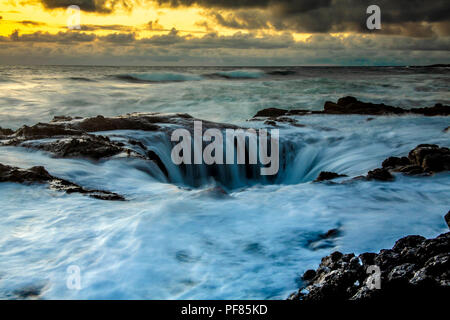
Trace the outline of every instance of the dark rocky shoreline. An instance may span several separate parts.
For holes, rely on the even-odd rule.
[[[420,144],[409,152],[408,157],[390,157],[382,162],[382,167],[374,169],[368,172],[366,176],[359,176],[343,182],[344,183],[359,180],[395,181],[395,178],[391,173],[396,172],[411,176],[414,175],[426,176],[445,171],[450,171],[450,149],[445,147],[439,147],[438,145],[430,144]],[[328,181],[347,176],[332,172],[322,171],[314,181],[315,182]]]
[[[425,300],[430,299],[445,299],[450,294],[450,231],[431,239],[426,239],[422,236],[412,235],[399,239],[391,249],[384,249],[377,253],[363,253],[358,256],[352,254],[344,254],[337,251],[323,258],[317,270],[307,270],[302,277],[302,285],[299,290],[289,296],[288,300],[300,300],[306,302],[321,302],[356,301],[360,302],[367,301],[397,301],[401,299]],[[380,272],[379,279],[380,286],[376,289],[372,271],[378,267]]]
[[[279,117],[294,116],[301,116],[313,114],[349,115],[370,115],[374,116],[379,115],[408,115],[412,114],[428,116],[450,116],[450,106],[439,104],[435,104],[434,106],[425,108],[417,108],[405,109],[398,107],[391,106],[383,104],[378,104],[363,102],[356,99],[355,97],[348,96],[339,99],[336,103],[328,101],[324,103],[324,109],[320,111],[301,110],[295,109],[291,110],[275,108],[269,108],[258,111],[251,120],[256,120],[259,118],[268,118],[268,121],[287,122]]]

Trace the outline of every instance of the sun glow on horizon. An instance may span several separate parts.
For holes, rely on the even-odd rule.
[[[103,36],[110,34],[125,33],[133,33],[136,38],[146,38],[156,35],[168,34],[174,27],[180,35],[190,35],[194,37],[199,37],[212,32],[222,36],[230,36],[237,33],[246,34],[250,31],[224,27],[213,22],[205,20],[205,13],[202,7],[186,7],[178,8],[160,7],[155,3],[148,3],[129,10],[119,8],[110,14],[103,14],[81,11],[81,32]],[[8,0],[0,0],[0,36],[8,37],[16,30],[19,34],[44,33],[55,34],[68,31],[67,24],[68,14],[65,8],[50,10],[44,8],[41,4],[32,2],[18,5]],[[254,34],[263,36],[284,34],[283,32],[271,30],[253,30]],[[305,33],[290,33],[295,41],[305,41],[312,35]]]

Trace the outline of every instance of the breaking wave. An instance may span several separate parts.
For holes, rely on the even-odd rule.
[[[175,73],[155,72],[153,73],[143,73],[125,74],[115,75],[114,77],[117,79],[128,82],[143,83],[157,83],[172,82],[195,81],[204,79],[200,75],[191,74]]]
[[[255,79],[262,78],[265,74],[263,71],[259,70],[252,70],[238,69],[240,70],[220,71],[206,75],[211,78],[236,79]]]

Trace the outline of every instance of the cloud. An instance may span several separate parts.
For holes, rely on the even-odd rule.
[[[82,42],[91,42],[97,39],[95,35],[78,32],[59,32],[56,34],[51,34],[47,32],[42,32],[40,31],[29,34],[19,34],[19,30],[15,30],[9,37],[4,37],[4,41],[24,42],[28,42],[41,43],[41,42],[58,44],[70,44]]]
[[[307,33],[352,32],[367,33],[366,22],[367,17],[366,8],[374,2],[370,0],[247,0],[242,1],[232,0],[158,0],[159,4],[175,7],[196,5],[205,8],[208,15],[216,24],[229,28],[250,30],[259,28],[281,30],[288,30]],[[421,37],[434,35],[436,31],[434,26],[422,26],[423,23],[435,24],[440,22],[446,26],[440,28],[440,32],[447,35],[450,13],[450,7],[447,0],[426,1],[414,0],[379,0],[375,3],[381,8],[382,28],[378,33],[405,35]]]
[[[147,26],[148,30],[155,31],[168,31],[160,24],[159,23],[159,19],[154,20],[156,21],[149,21],[147,24]]]
[[[84,31],[91,31],[89,32],[102,30],[105,31],[116,31],[127,32],[131,32],[135,30],[135,27],[115,24],[116,25],[100,25],[85,24],[81,25],[81,30]]]
[[[47,9],[65,9],[71,5],[75,5],[79,6],[82,11],[90,12],[94,12],[102,14],[108,14],[113,12],[117,7],[121,7],[127,9],[132,9],[134,2],[133,0],[38,0]]]
[[[366,10],[369,5],[373,4],[373,0],[34,0],[41,2],[46,9],[57,9],[66,8],[70,5],[78,5],[82,10],[102,14],[112,14],[117,8],[132,9],[146,3],[156,3],[162,6],[175,8],[196,6],[205,10],[207,21],[201,22],[211,30],[211,21],[216,25],[232,29],[247,30],[259,29],[311,33],[326,33],[349,32],[368,33],[366,26],[367,15]],[[385,34],[404,35],[414,37],[429,37],[437,35],[450,35],[450,7],[447,0],[424,1],[420,0],[377,0],[376,3],[381,9],[382,29],[375,32]],[[150,30],[165,30],[159,26],[151,25],[156,22],[152,20],[149,26]]]
[[[17,23],[27,26],[45,26],[46,24],[46,23],[34,21],[28,20],[24,20],[22,21],[17,21]]]

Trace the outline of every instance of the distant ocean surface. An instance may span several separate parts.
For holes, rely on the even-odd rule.
[[[70,180],[88,188],[108,190],[124,195],[130,201],[122,202],[103,201],[76,194],[65,194],[40,185],[0,184],[0,298],[16,298],[19,291],[36,287],[43,299],[284,299],[298,288],[299,278],[306,269],[316,268],[321,258],[335,250],[358,253],[392,247],[396,239],[409,234],[433,237],[448,230],[443,217],[450,207],[450,174],[443,173],[428,177],[397,176],[394,182],[387,183],[372,181],[338,184],[311,183],[321,171],[332,171],[354,177],[378,167],[388,156],[403,156],[420,143],[433,143],[450,148],[450,137],[442,130],[450,125],[448,117],[426,117],[417,115],[368,117],[357,115],[308,115],[295,118],[305,127],[293,127],[288,124],[280,126],[280,141],[291,148],[282,154],[284,167],[275,183],[246,180],[233,168],[226,198],[207,191],[216,183],[206,178],[199,188],[155,179],[147,162],[125,157],[98,161],[56,158],[49,153],[18,147],[0,147],[0,163],[26,168],[41,164],[53,175]],[[184,112],[198,118],[247,126],[264,126],[262,122],[248,121],[259,109],[270,108],[321,110],[325,101],[351,95],[363,101],[386,104],[407,108],[432,106],[436,103],[450,104],[450,72],[449,68],[361,67],[213,68],[89,67],[30,67],[0,66],[0,127],[16,129],[21,126],[50,121],[56,115],[83,116],[111,116],[135,112]],[[139,140],[168,163],[170,151],[161,140],[161,133],[126,130],[100,133],[114,139],[125,137]],[[67,267],[80,266],[82,290],[67,289]],[[312,246],[311,241],[334,227],[343,231],[337,238]]]
[[[39,121],[49,121],[54,115],[93,116],[100,114],[107,116],[139,111],[154,112],[184,112],[200,118],[217,121],[238,123],[251,117],[260,109],[272,107],[288,109],[300,109],[321,110],[326,100],[334,101],[345,95],[356,95],[360,100],[409,108],[431,106],[437,103],[449,104],[450,68],[366,67],[298,67],[268,68],[160,67],[82,67],[47,66],[31,67],[0,66],[0,126],[16,128],[24,124],[33,124]]]

